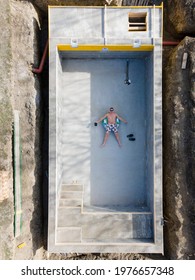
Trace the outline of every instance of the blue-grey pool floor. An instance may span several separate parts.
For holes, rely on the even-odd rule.
[[[146,171],[146,131],[147,127],[146,88],[145,78],[146,74],[146,58],[129,59],[129,77],[131,81],[130,85],[125,85],[127,59],[62,59],[62,70],[59,74],[58,92],[60,103],[61,131],[60,135],[63,161],[63,185],[61,189],[58,216],[57,243],[86,242],[128,243],[135,239],[140,241],[153,239],[153,217],[152,212],[148,210],[147,200]],[[101,123],[94,127],[94,122],[106,113],[112,105],[118,114],[127,120],[127,124],[120,122],[119,133],[123,147],[119,146],[112,132],[105,147],[101,147],[105,131]],[[133,134],[136,141],[129,141],[128,134]]]
[[[132,81],[131,86],[124,83],[125,77],[126,59],[91,59],[83,61],[78,59],[74,60],[64,60],[61,81],[61,89],[62,101],[61,116],[63,120],[63,140],[64,178],[63,182],[68,184],[73,181],[86,185],[90,185],[90,204],[98,206],[110,206],[115,205],[122,206],[132,206],[136,207],[145,206],[146,202],[145,165],[146,145],[146,104],[145,97],[146,93],[145,84],[145,59],[130,59],[129,74]],[[128,124],[121,123],[119,127],[119,133],[123,147],[119,147],[113,133],[110,134],[106,147],[100,148],[104,136],[105,130],[101,123],[96,127],[93,123],[107,112],[112,105],[118,114],[127,120]],[[128,134],[134,134],[136,141],[129,141]]]

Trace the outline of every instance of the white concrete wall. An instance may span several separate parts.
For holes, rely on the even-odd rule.
[[[90,7],[81,8],[77,7],[66,7],[62,8],[54,7],[49,10],[49,17],[53,24],[50,27],[50,36],[54,38],[58,37],[61,38],[87,38],[88,40],[98,38],[109,38],[113,40],[120,39],[127,39],[138,38],[142,39],[153,38],[160,38],[162,35],[161,25],[162,9],[156,8],[134,8],[124,7],[120,9],[108,7],[106,9],[101,7],[98,8]],[[128,16],[129,12],[138,13],[142,12],[147,13],[147,31],[131,32],[128,31]]]
[[[145,74],[146,90],[146,118],[147,122],[146,141],[146,167],[145,169],[147,181],[146,182],[147,204],[150,210],[153,211],[154,193],[154,170],[153,172],[154,164],[154,112],[154,102],[153,97],[154,99],[153,78],[153,54],[152,52],[150,56],[146,58],[146,70]]]
[[[61,132],[63,127],[61,115],[62,106],[60,106],[58,105],[62,103],[62,96],[61,92],[62,88],[62,68],[60,59],[58,53],[56,55],[56,98],[57,106],[56,125],[56,132],[57,137],[56,142],[57,140],[56,151],[56,155],[57,175],[56,177],[57,181],[57,193],[59,193],[62,182],[63,172],[63,156],[62,152],[63,146],[63,137]]]

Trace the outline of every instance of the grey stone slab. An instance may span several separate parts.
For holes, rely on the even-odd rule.
[[[63,207],[81,207],[82,205],[82,199],[64,199],[60,201]]]
[[[102,13],[103,13],[102,9],[97,8],[87,8],[87,7],[83,9],[78,7],[66,7],[66,9],[61,8],[61,9],[53,7],[49,11],[50,22],[53,24],[50,27],[50,37],[70,37],[74,38],[75,37],[80,37],[82,34],[82,37],[93,38],[102,37]]]
[[[71,252],[75,252],[75,248],[76,248],[76,252],[85,253],[94,253],[98,252],[105,253],[141,253],[163,253],[163,246],[155,243],[152,239],[148,240],[142,239],[143,240],[139,240],[133,239],[127,243],[111,243],[109,244],[104,242],[90,243],[80,244],[82,243],[68,244],[69,243],[57,245],[54,247],[52,252],[57,253],[64,252],[66,253]]]
[[[137,215],[135,214],[131,216],[131,220],[127,218],[127,221],[123,216],[123,219],[117,219],[117,216],[111,215],[97,216],[94,223],[92,222],[89,224],[86,223],[82,225],[82,234],[83,238],[90,238],[99,240],[100,239],[106,239],[113,238],[117,239],[136,238],[152,238],[153,234],[151,229],[152,225],[152,215],[147,215],[143,214]]]
[[[112,244],[119,245],[119,246],[125,244],[127,246],[131,246],[132,243],[138,243],[136,244],[147,243],[145,244],[153,243],[153,240],[151,239],[147,239],[141,238],[143,239],[129,238],[117,238],[101,239],[91,239],[93,238],[86,239],[82,238],[82,243],[89,243],[90,245],[99,244],[104,244],[106,245],[104,246]]]
[[[63,227],[81,227],[82,225],[81,214],[64,214],[64,211],[62,216],[62,214],[61,215],[59,214],[58,216],[57,224],[58,228]],[[60,211],[62,209],[59,209],[59,212],[60,213],[62,213],[62,211]]]
[[[74,184],[70,185],[72,184],[62,184],[61,189],[62,192],[68,191],[72,191],[70,192],[75,191],[76,193],[76,191],[80,192],[83,191],[83,185],[78,185]]]
[[[81,242],[81,229],[79,228],[65,228],[61,229],[58,229],[57,232],[57,237],[56,242],[59,243],[74,243]]]
[[[147,214],[151,213],[150,208],[146,206],[140,207],[136,207],[126,206],[128,207],[114,206],[114,205],[112,206],[98,207],[90,205],[86,206],[87,205],[83,205],[82,213],[93,213],[97,215],[101,214],[102,213],[111,213],[114,215],[118,214],[118,216],[121,212],[121,214],[140,213],[140,212],[143,213]]]
[[[64,215],[68,215],[72,214],[73,215],[77,215],[81,214],[81,208],[79,207],[58,207],[58,215],[59,217],[63,217]]]
[[[73,192],[69,191],[63,191],[62,193],[61,191],[60,199],[82,199],[83,192],[77,191],[71,191]]]
[[[100,38],[102,37],[106,39],[107,37],[118,38],[137,38],[138,36],[143,38],[152,37],[158,38],[162,36],[161,32],[162,30],[161,26],[162,24],[162,13],[161,9],[157,9],[145,8],[136,9],[128,7],[122,9],[118,9],[110,7],[103,8],[103,7],[96,8],[94,7],[86,7],[82,8],[78,7],[67,7],[59,9],[58,7],[51,7],[49,11],[49,18],[52,23],[50,27],[50,37],[56,37],[60,38],[69,37],[75,38],[79,37],[88,38]],[[134,13],[145,12],[148,14],[147,21],[147,31],[141,32],[128,32],[128,16],[129,12]]]

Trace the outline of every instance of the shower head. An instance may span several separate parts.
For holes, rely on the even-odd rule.
[[[126,85],[130,85],[131,84],[131,80],[129,79],[125,79],[124,82]]]

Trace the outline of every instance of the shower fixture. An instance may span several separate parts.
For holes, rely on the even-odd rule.
[[[130,85],[131,84],[131,80],[129,78],[129,60],[127,60],[126,63],[126,80],[125,78],[124,82],[126,85]]]

